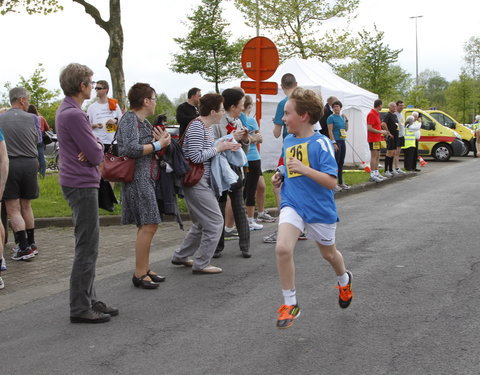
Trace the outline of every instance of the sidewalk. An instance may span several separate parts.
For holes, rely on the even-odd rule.
[[[73,231],[70,218],[36,219],[35,239],[39,247],[39,254],[31,261],[17,261],[11,260],[11,251],[13,243],[8,243],[5,247],[4,255],[7,262],[8,270],[1,273],[7,287],[0,291],[0,312],[17,306],[64,291],[69,290],[69,280],[74,253],[74,242]],[[133,225],[123,226],[119,225],[121,219],[117,216],[107,216],[101,218],[100,244],[97,265],[97,281],[122,273],[132,273],[134,268],[134,250],[137,228]],[[172,267],[169,261],[174,250],[180,245],[191,225],[187,214],[183,215],[185,231],[181,230],[176,222],[170,221],[162,223],[153,239],[150,258],[152,264],[162,262],[154,269],[161,274],[168,274],[168,267]],[[336,200],[368,190],[378,188],[417,175],[411,172],[410,174],[393,178],[380,183],[368,183],[356,185],[349,191],[337,193]],[[275,230],[277,223],[264,224],[264,230],[254,234],[256,241]],[[226,247],[235,247],[236,241],[228,241]],[[277,212],[276,208],[269,210],[274,216]],[[9,238],[14,238],[10,231]]]

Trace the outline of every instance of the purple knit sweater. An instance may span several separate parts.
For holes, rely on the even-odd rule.
[[[103,148],[99,148],[99,142],[94,135],[86,114],[71,97],[66,97],[56,112],[56,128],[59,145],[60,169],[59,173],[60,181],[60,185],[73,188],[99,188],[100,174],[97,167],[104,159]],[[78,161],[78,156],[80,152],[84,153],[89,161],[86,162]]]

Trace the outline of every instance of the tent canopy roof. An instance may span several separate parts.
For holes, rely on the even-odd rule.
[[[366,90],[347,81],[333,73],[329,65],[321,62],[315,59],[310,59],[306,60],[298,58],[290,58],[280,65],[273,76],[267,81],[274,81],[278,83],[279,87],[279,91],[277,95],[262,95],[262,101],[267,102],[279,102],[284,96],[280,86],[282,76],[287,73],[292,73],[296,78],[298,85],[305,88],[315,89],[320,91],[325,102],[329,96],[336,96],[342,103],[344,109],[352,108],[356,108],[363,111],[373,109],[373,103],[379,96]]]

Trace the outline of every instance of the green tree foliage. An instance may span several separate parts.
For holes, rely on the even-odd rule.
[[[238,40],[232,43],[228,42],[231,34],[227,29],[228,24],[222,17],[223,10],[221,6],[222,0],[203,0],[200,6],[194,11],[192,15],[187,16],[188,21],[189,31],[186,37],[174,39],[179,46],[182,52],[174,55],[173,61],[170,68],[175,72],[191,74],[198,73],[207,81],[215,84],[215,91],[219,93],[219,84],[235,78],[240,78],[243,74],[240,60],[241,52],[244,44],[244,40]]]
[[[474,79],[480,79],[480,37],[472,37],[465,43],[464,48],[465,53],[464,60],[465,63],[464,68],[464,73],[468,75]]]
[[[39,113],[46,119],[49,126],[54,128],[55,122],[55,113],[61,101],[57,99],[61,90],[50,90],[45,87],[47,80],[43,75],[45,70],[40,62],[31,77],[25,78],[24,76],[20,75],[18,83],[14,86],[9,82],[5,83],[4,86],[6,90],[2,95],[1,106],[9,107],[10,105],[8,93],[12,87],[25,87],[30,93],[30,103],[35,105]]]
[[[53,12],[56,12],[64,9],[57,0],[12,0],[8,1],[0,0],[0,14],[4,15],[7,13],[13,13],[18,12],[18,9],[23,9],[29,14],[33,14],[38,13],[46,15]]]
[[[472,90],[472,102],[471,100],[472,111],[476,113],[480,113],[480,37],[472,37],[465,43],[464,48],[465,53],[464,60],[465,63],[462,70],[464,74],[471,78]]]
[[[30,103],[35,105],[39,110],[45,107],[49,104],[60,95],[60,90],[48,90],[45,86],[47,79],[43,75],[44,71],[43,64],[39,63],[37,68],[34,72],[29,78],[25,78],[24,76],[20,76],[20,80],[18,86],[21,86],[27,89],[31,93],[30,99]]]
[[[476,112],[472,109],[473,91],[472,78],[465,74],[460,74],[459,79],[451,82],[445,93],[446,99],[448,104],[447,108],[449,113],[461,122],[466,123],[472,123]]]
[[[377,94],[385,102],[397,100],[405,95],[406,91],[410,84],[411,79],[408,73],[404,71],[401,67],[394,64],[398,61],[398,56],[402,50],[393,50],[383,42],[384,32],[380,31],[374,25],[374,33],[364,30],[359,33],[359,46],[358,51],[352,62],[344,65],[337,65],[335,68],[336,73],[349,81]]]
[[[176,107],[173,103],[164,92],[160,94],[157,94],[157,97],[155,110],[155,114],[149,118],[149,121],[154,121],[158,115],[163,114],[167,115],[167,123],[172,124],[176,123],[175,115],[176,113]]]
[[[274,35],[274,40],[283,58],[298,56],[305,59],[315,56],[323,61],[347,57],[351,52],[355,45],[348,32],[344,30],[334,29],[328,32],[324,32],[327,21],[332,20],[352,17],[359,4],[359,0],[235,0],[237,7],[246,15],[246,24],[253,27],[257,26],[270,32]]]
[[[419,85],[424,89],[424,95],[428,102],[428,106],[433,107],[444,108],[446,105],[445,90],[449,87],[449,82],[445,78],[441,76],[439,72],[433,71],[427,69],[419,74]]]

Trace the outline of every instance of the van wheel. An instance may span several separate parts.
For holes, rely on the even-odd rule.
[[[448,144],[442,143],[435,146],[434,147],[432,151],[432,155],[436,161],[440,161],[444,162],[448,161],[451,158],[452,154],[452,150],[451,148]]]
[[[468,156],[469,152],[471,151],[471,147],[469,142],[465,140],[463,140],[464,148],[463,152],[462,152],[461,156]]]

